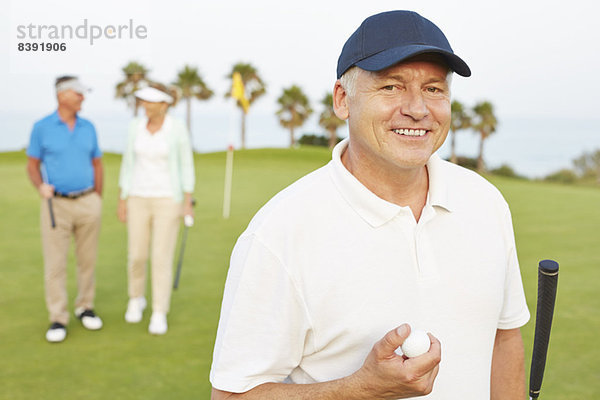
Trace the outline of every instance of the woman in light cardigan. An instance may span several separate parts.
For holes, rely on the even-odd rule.
[[[164,90],[148,87],[139,90],[135,93],[146,113],[146,118],[137,118],[130,124],[126,150],[122,160],[119,181],[120,192],[118,210],[119,220],[127,223],[128,235],[128,290],[129,300],[124,319],[130,323],[140,323],[145,306],[146,268],[149,247],[151,249],[152,313],[148,330],[152,334],[160,335],[167,332],[167,315],[170,305],[173,258],[182,214],[193,218],[192,197],[195,181],[193,157],[188,131],[182,122],[170,116],[167,111],[175,98]]]

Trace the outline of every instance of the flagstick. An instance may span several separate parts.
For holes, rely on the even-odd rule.
[[[233,108],[231,110],[231,115],[228,132],[228,145],[226,157],[225,179],[224,184],[223,213],[223,218],[228,219],[230,215],[232,186],[233,164],[233,154],[234,150],[233,141],[235,125],[236,107],[234,102]]]
[[[233,168],[233,146],[229,144],[226,157],[226,163],[225,178],[224,191],[223,214],[223,218],[228,219],[230,215],[231,201],[232,182]]]
[[[233,164],[233,124],[234,118],[230,118],[229,141],[226,159],[226,165],[224,189],[223,214],[224,219],[228,219],[230,215],[232,186]],[[249,105],[248,99],[245,97],[244,90],[244,85],[240,72],[234,71],[231,76],[232,80],[231,97],[237,102],[233,104],[239,104],[242,108],[244,113],[247,113]]]

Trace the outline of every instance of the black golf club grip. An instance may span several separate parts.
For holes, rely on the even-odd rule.
[[[555,303],[558,279],[559,264],[552,260],[543,260],[539,262],[538,277],[538,291],[535,332],[530,373],[530,377],[529,394],[531,399],[535,399],[539,397],[545,366],[552,322]]]

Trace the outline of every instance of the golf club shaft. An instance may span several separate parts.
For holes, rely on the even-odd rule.
[[[53,209],[52,199],[50,197],[48,200],[47,198],[49,213],[50,217],[51,227],[54,229],[56,226]]]
[[[538,277],[538,290],[535,333],[530,374],[529,394],[531,399],[537,399],[539,396],[544,373],[554,309],[558,279],[558,273],[559,265],[555,261],[549,260],[544,260],[539,262]]]
[[[51,227],[53,230],[56,226],[55,219],[53,209],[52,198],[48,198],[47,202],[48,204],[49,213],[50,217]],[[44,164],[42,164],[40,168],[40,173],[42,178],[42,182],[47,184],[48,182],[48,178],[46,168]]]
[[[193,216],[192,221],[188,226],[188,222],[184,222],[184,229],[180,250],[175,279],[174,278],[173,288],[177,290],[179,282],[182,266],[184,252],[187,239],[188,230],[191,225],[193,225]],[[191,206],[194,207],[196,203],[195,199],[191,198]],[[184,216],[184,221],[187,217],[188,216]]]
[[[184,228],[182,240],[181,244],[179,257],[176,272],[176,274],[173,286],[174,289],[177,289],[181,272],[184,252],[186,243],[188,230],[189,228],[188,226],[184,226]]]

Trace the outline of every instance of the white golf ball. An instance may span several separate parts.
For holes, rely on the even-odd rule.
[[[193,226],[194,222],[194,220],[193,216],[189,215],[185,215],[184,220],[184,225],[188,227],[189,227]]]
[[[401,346],[401,349],[404,355],[409,358],[417,357],[425,353],[429,350],[430,346],[430,339],[426,332],[422,330],[413,329],[409,335]]]

